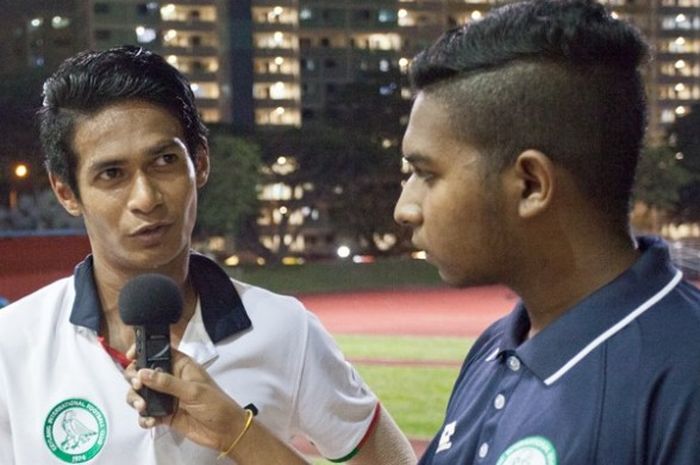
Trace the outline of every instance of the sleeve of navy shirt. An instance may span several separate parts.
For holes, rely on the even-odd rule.
[[[689,283],[680,283],[677,293],[669,297],[663,317],[646,322],[641,322],[633,328],[645,342],[638,355],[629,357],[624,365],[618,364],[616,368],[624,373],[614,379],[626,384],[621,390],[611,382],[610,391],[621,393],[610,400],[620,408],[606,408],[600,438],[619,436],[623,427],[635,427],[635,431],[630,435],[636,438],[635,450],[636,463],[647,465],[676,465],[697,464],[700,456],[700,306],[700,291]],[[601,439],[597,457],[599,463],[604,463],[605,459],[615,455],[615,441]],[[622,416],[627,408],[629,417],[627,426],[616,417]],[[665,346],[666,350],[658,349]]]
[[[642,409],[639,427],[646,429],[642,433],[646,438],[648,448],[643,453],[645,465],[681,465],[698,463],[700,451],[700,369],[696,365],[693,372],[685,370],[685,367],[672,368],[667,372],[661,374],[653,385],[649,386],[649,397],[647,403]],[[689,357],[697,360],[698,356],[696,351],[696,355]]]

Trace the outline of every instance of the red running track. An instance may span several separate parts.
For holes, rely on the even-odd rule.
[[[517,301],[516,295],[507,288],[500,286],[486,286],[462,289],[441,288],[435,289],[357,292],[330,294],[303,295],[299,297],[307,307],[318,316],[329,331],[335,334],[371,334],[470,337],[478,336],[488,325],[511,310]]]

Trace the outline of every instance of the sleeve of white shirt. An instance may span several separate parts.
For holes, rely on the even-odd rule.
[[[367,386],[351,364],[347,362],[332,338],[313,314],[308,313],[307,321],[308,333],[299,384],[297,388],[295,413],[291,429],[296,433],[305,436],[312,441],[321,454],[327,458],[335,460],[349,455],[358,446],[365,436],[371,424],[378,402],[376,397]]]
[[[15,465],[12,437],[9,418],[7,402],[7,396],[5,392],[4,381],[2,373],[0,371],[0,464],[5,465]]]

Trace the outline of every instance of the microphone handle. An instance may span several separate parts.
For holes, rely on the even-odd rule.
[[[135,326],[137,369],[147,368],[168,373],[172,373],[170,342],[170,329],[168,324]],[[172,396],[144,387],[137,392],[146,401],[146,410],[141,412],[141,416],[149,416],[158,417],[170,415],[174,412],[175,400]]]

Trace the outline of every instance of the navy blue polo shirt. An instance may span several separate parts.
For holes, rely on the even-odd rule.
[[[638,243],[642,254],[635,264],[620,276],[584,299],[532,338],[525,341],[530,325],[526,310],[521,302],[509,315],[494,324],[482,334],[468,354],[452,393],[443,426],[421,459],[420,464],[448,465],[469,464],[500,465],[688,465],[700,463],[700,290],[682,280],[681,273],[672,266],[666,245],[659,239],[641,238]]]

